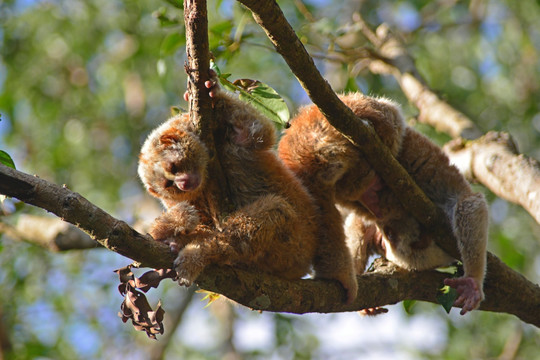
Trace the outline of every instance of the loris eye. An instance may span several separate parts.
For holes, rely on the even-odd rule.
[[[176,163],[174,162],[170,162],[166,164],[165,168],[166,172],[173,174],[176,174],[179,170],[179,165]]]
[[[170,180],[165,180],[163,186],[164,188],[168,188],[173,186],[174,185],[174,181]]]

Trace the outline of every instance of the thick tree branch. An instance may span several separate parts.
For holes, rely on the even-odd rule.
[[[444,149],[451,160],[467,178],[481,182],[497,195],[509,201],[519,204],[524,208],[540,223],[540,163],[536,160],[518,153],[517,147],[508,133],[489,132],[485,136],[470,142],[457,139],[445,145]]]
[[[137,232],[124,222],[113,217],[91,203],[79,194],[71,191],[65,186],[61,187],[34,176],[17,171],[4,165],[0,164],[0,193],[20,200],[24,202],[44,209],[54,214],[63,220],[75,225],[82,230],[89,234],[91,238],[106,248],[138,261],[144,266],[159,268],[170,267],[175,257],[167,245],[155,241],[148,235],[143,235]]]
[[[406,272],[398,269],[392,264],[382,261],[376,264],[376,271],[359,277],[360,295],[353,305],[343,305],[344,290],[337,282],[320,280],[305,280],[289,281],[266,274],[258,274],[228,267],[209,266],[197,279],[198,286],[206,290],[217,292],[245,306],[258,310],[299,313],[318,312],[324,313],[350,311],[357,311],[365,308],[393,304],[406,299],[412,299],[435,302],[436,293],[446,275],[434,271],[424,272]],[[110,250],[132,259],[147,267],[158,268],[171,268],[175,256],[166,245],[155,241],[149,236],[140,234],[125,223],[111,216],[78,194],[34,176],[23,173],[0,164],[0,193],[47,210],[85,231],[96,241]],[[524,321],[540,327],[540,288],[509,268],[493,255],[488,254],[488,268],[485,286],[486,299],[480,309],[512,314]]]

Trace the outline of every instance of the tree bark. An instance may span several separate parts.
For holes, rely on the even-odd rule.
[[[206,201],[209,213],[216,223],[220,222],[222,215],[230,212],[229,205],[229,193],[228,183],[223,173],[219,155],[222,144],[223,124],[218,124],[213,117],[212,100],[208,94],[209,90],[204,84],[210,80],[210,54],[208,40],[208,29],[206,0],[184,0],[184,16],[186,32],[186,44],[187,62],[185,69],[188,75],[189,113],[190,119],[198,131],[200,137],[207,147],[210,159],[208,166],[209,176],[207,184],[210,190],[206,193],[212,194],[213,198]]]
[[[92,240],[88,235],[81,231],[73,225],[52,216],[39,216],[27,214],[21,214],[18,218],[16,225],[13,227],[5,223],[0,222],[0,233],[6,234],[11,238],[20,241],[24,241],[36,244],[54,252],[65,251],[79,249],[89,249],[98,247],[100,245]]]
[[[374,271],[358,277],[361,293],[352,305],[343,305],[344,291],[337,281],[305,280],[288,281],[268,274],[259,274],[229,267],[209,266],[199,277],[196,282],[203,289],[219,293],[245,306],[257,310],[298,313],[318,312],[323,313],[358,311],[366,308],[393,304],[406,299],[436,302],[436,295],[446,275],[435,271],[407,272],[390,263],[381,260],[376,263]],[[141,266],[155,268],[171,268],[176,255],[165,245],[155,241],[148,235],[142,235],[120,220],[114,218],[78,194],[34,176],[26,174],[0,164],[0,193],[44,209],[77,226],[106,248],[136,261]],[[479,309],[513,314],[523,321],[540,327],[540,288],[507,266],[492,254],[488,254],[488,268],[484,287],[486,298]]]
[[[467,142],[461,139],[457,139],[445,145],[443,149],[452,161],[469,180],[478,181],[485,185],[499,197],[520,205],[530,213],[540,225],[540,163],[536,160],[520,154],[509,133],[490,132],[481,138]]]

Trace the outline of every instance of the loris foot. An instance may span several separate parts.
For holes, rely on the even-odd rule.
[[[352,304],[356,298],[357,296],[358,288],[358,284],[356,279],[356,275],[354,272],[351,274],[345,274],[345,276],[341,278],[337,278],[345,289],[346,291],[346,304]]]
[[[180,285],[189,286],[194,282],[207,264],[206,256],[200,246],[196,244],[188,244],[180,252],[174,263],[175,269],[178,276],[178,282]]]
[[[454,303],[454,306],[462,307],[460,314],[463,315],[479,307],[480,304],[484,297],[482,292],[475,279],[468,277],[462,277],[460,278],[450,278],[444,280],[444,284],[456,289],[459,296]]]

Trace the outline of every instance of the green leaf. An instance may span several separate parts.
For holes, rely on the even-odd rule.
[[[442,305],[446,312],[449,313],[458,295],[457,291],[449,286],[446,285],[439,289],[438,293],[436,297],[437,302]]]
[[[170,109],[171,116],[173,117],[183,113],[186,113],[187,111],[181,107],[179,106],[171,106]]]
[[[0,150],[0,163],[4,164],[5,165],[14,169],[16,168],[14,162],[8,153],[4,151]]]
[[[222,86],[229,91],[239,93],[239,99],[249,103],[264,115],[274,122],[278,128],[283,128],[289,119],[290,115],[287,105],[281,96],[272,88],[266,84],[256,80],[245,79],[241,79],[231,82],[227,79],[231,74],[221,72],[221,71],[215,62],[212,60],[209,67],[215,71]]]
[[[182,35],[176,32],[175,32],[166,36],[161,45],[160,52],[162,56],[166,56],[174,54],[175,51],[185,44],[185,37]]]
[[[266,84],[256,81],[255,86],[251,86],[247,91],[240,91],[240,99],[249,103],[269,118],[281,128],[285,126],[289,119],[290,115],[287,105],[281,96],[272,88]]]
[[[405,310],[408,314],[411,314],[411,310],[414,305],[415,305],[416,301],[417,300],[405,300],[402,302]]]
[[[216,61],[212,60],[210,62],[210,69],[214,70],[219,78],[220,77],[222,76],[222,75],[221,71],[218,66],[215,62]]]

